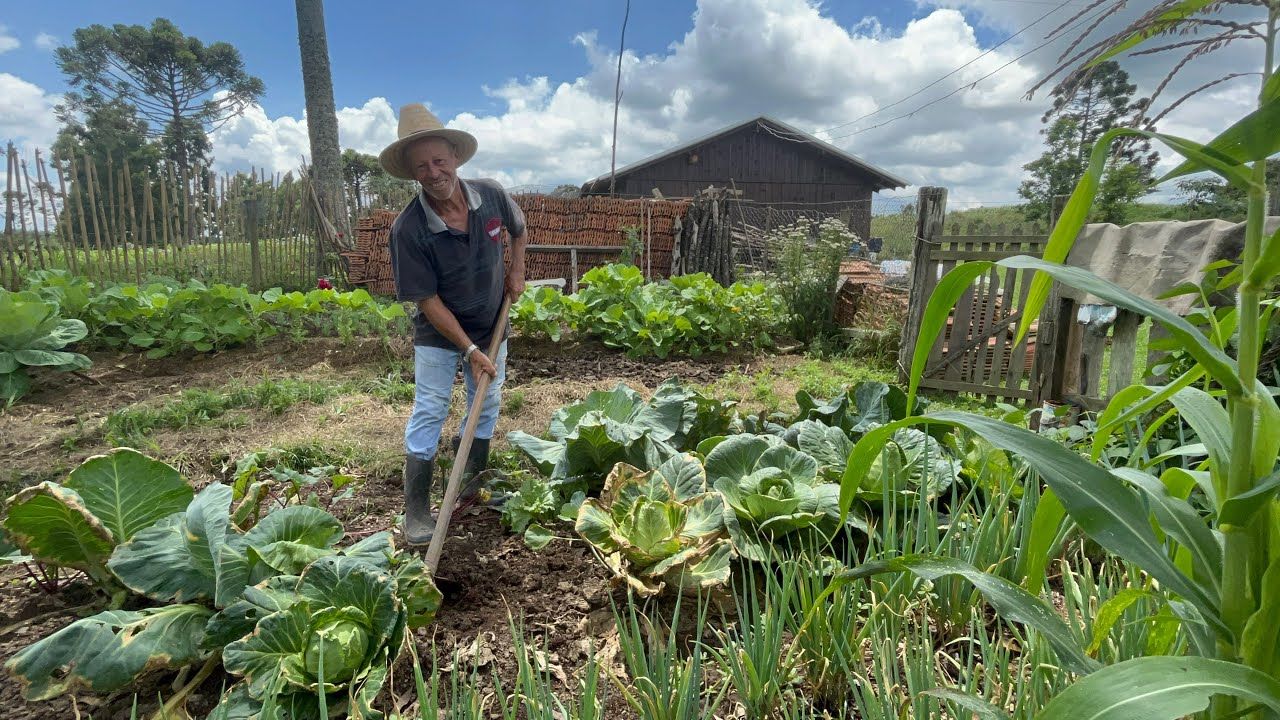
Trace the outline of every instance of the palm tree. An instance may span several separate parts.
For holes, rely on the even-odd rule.
[[[311,159],[311,177],[322,207],[339,234],[338,241],[339,245],[350,246],[351,242],[342,183],[342,165],[339,146],[337,119],[335,107],[322,0],[295,0]]]

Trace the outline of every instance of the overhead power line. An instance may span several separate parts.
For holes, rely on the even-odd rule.
[[[1066,6],[1065,4],[1055,4],[1052,8],[1033,21],[1002,40],[977,56],[936,79],[912,93],[892,103],[879,107],[875,110],[852,120],[820,130],[815,131],[815,134],[827,132],[851,125],[878,114],[884,111],[897,106],[921,94],[940,83],[994,52],[1001,47],[1029,30]]]
[[[1016,57],[974,81],[958,87],[946,94],[930,101],[908,112],[880,123],[829,138],[828,142],[848,137],[879,128],[900,120],[908,118],[931,106],[950,98],[963,91],[974,89],[981,82],[991,77],[1028,56],[1040,50],[1055,41],[1055,36]],[[1099,11],[1092,14],[1083,16],[1066,28],[1065,32],[1091,21],[1107,10],[1105,5]]]

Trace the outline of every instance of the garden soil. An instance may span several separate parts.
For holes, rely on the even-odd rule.
[[[418,651],[425,665],[477,673],[484,683],[496,676],[510,693],[516,670],[511,625],[522,627],[537,664],[552,676],[562,697],[573,696],[590,647],[603,665],[623,678],[610,599],[621,596],[587,546],[565,537],[536,552],[500,525],[495,511],[473,507],[454,520],[438,573],[450,590],[434,624],[417,632]],[[138,403],[155,404],[193,387],[213,388],[285,377],[339,381],[362,378],[412,379],[409,344],[370,339],[344,344],[334,339],[315,339],[199,356],[146,361],[135,355],[98,355],[87,373],[48,378],[36,395],[0,416],[0,477],[8,492],[40,480],[60,478],[84,458],[109,449],[98,428],[109,413]],[[254,450],[310,441],[356,449],[362,466],[350,469],[363,479],[356,496],[332,505],[353,539],[393,526],[402,509],[398,470],[402,428],[409,406],[357,393],[332,399],[322,407],[298,405],[277,416],[258,410],[241,411],[233,427],[199,426],[179,431],[156,430],[141,450],[173,462],[198,485],[226,477],[236,458]],[[581,400],[587,392],[624,383],[646,394],[669,376],[706,384],[750,361],[726,356],[676,361],[634,360],[599,345],[538,343],[512,339],[505,405],[496,438],[515,428],[540,434],[558,407]],[[36,589],[22,566],[0,568],[0,661],[70,622],[92,599],[85,585],[73,579],[52,595]],[[0,718],[128,719],[132,692],[103,699],[86,694],[30,704],[21,699],[19,684],[6,673],[0,675]],[[401,658],[381,700],[384,707],[412,708],[412,671],[407,656]],[[228,678],[217,672],[196,691],[188,705],[193,717],[205,717]],[[140,710],[155,711],[155,697],[173,695],[176,676],[160,673],[138,688]],[[608,716],[619,719],[630,715],[616,690],[607,695]],[[457,431],[459,401],[445,436]]]

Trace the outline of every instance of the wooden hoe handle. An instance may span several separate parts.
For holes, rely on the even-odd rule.
[[[437,526],[427,551],[425,562],[430,574],[434,577],[443,548],[451,518],[460,490],[462,476],[473,441],[485,395],[492,378],[486,373],[477,381],[476,392],[468,412],[468,417],[454,461],[437,520]],[[511,300],[508,294],[504,299],[487,354],[491,361],[495,361],[505,332]],[[468,366],[463,372],[471,372]]]

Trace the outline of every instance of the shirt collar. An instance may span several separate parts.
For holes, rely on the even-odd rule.
[[[434,210],[427,201],[425,191],[420,189],[418,198],[421,206],[424,211],[428,230],[433,233],[439,233],[444,232],[448,229],[446,224]],[[471,187],[467,181],[459,178],[459,186],[464,194],[469,211],[479,209],[482,203],[481,195]]]

